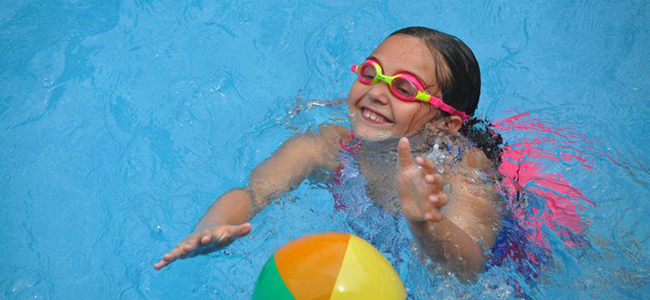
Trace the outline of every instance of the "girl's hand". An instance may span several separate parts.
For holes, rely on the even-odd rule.
[[[195,255],[206,254],[221,249],[231,243],[236,239],[247,235],[252,229],[250,223],[246,223],[239,225],[222,225],[211,223],[213,224],[206,224],[196,228],[195,232],[186,237],[177,247],[165,254],[159,262],[154,265],[155,269],[159,270],[170,264],[179,258],[182,259],[197,256]]]
[[[444,218],[441,209],[447,202],[447,195],[442,192],[442,177],[438,173],[433,162],[429,159],[417,157],[414,163],[411,157],[410,145],[407,138],[401,138],[398,144],[399,167],[397,185],[404,215],[410,221],[430,221],[439,222]]]

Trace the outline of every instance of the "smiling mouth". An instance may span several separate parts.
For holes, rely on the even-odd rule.
[[[392,124],[392,121],[377,112],[367,108],[363,107],[361,111],[361,116],[362,114],[363,119],[371,123],[378,124]]]

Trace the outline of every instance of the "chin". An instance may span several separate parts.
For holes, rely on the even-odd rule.
[[[356,137],[364,141],[371,142],[375,142],[388,140],[394,137],[389,130],[384,130],[373,128],[367,126],[361,125],[353,121],[352,123],[352,127],[355,137]]]
[[[380,126],[371,124],[367,121],[361,118],[359,110],[356,110],[355,113],[348,114],[349,118],[350,124],[355,136],[363,141],[372,142],[384,141],[393,138],[393,135],[391,131],[389,126]]]

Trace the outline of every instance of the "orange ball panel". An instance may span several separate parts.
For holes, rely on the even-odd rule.
[[[287,244],[275,253],[275,259],[278,270],[284,282],[296,299],[329,299],[338,276],[348,245],[350,235],[346,233],[329,232],[317,234],[298,239]]]

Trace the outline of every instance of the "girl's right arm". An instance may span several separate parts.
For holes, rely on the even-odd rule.
[[[166,253],[159,262],[154,265],[154,269],[161,269],[180,258],[192,257],[197,255],[211,252],[222,248],[230,243],[235,239],[246,235],[250,232],[251,226],[248,222],[249,216],[253,214],[283,193],[299,185],[314,169],[319,167],[333,170],[338,166],[337,155],[340,148],[338,141],[341,137],[348,134],[348,130],[344,126],[332,125],[324,125],[315,133],[298,134],[287,141],[268,159],[254,169],[250,177],[249,185],[242,189],[234,189],[219,197],[208,209],[195,228],[194,232],[188,236],[175,248]]]

